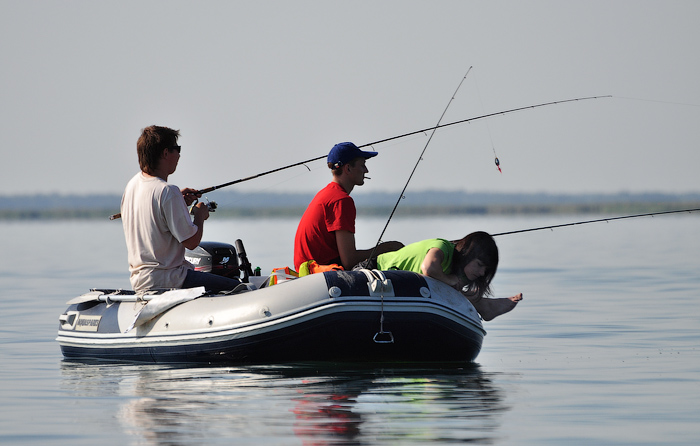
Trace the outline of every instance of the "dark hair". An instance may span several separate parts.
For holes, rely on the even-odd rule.
[[[485,266],[485,274],[473,282],[468,284],[468,293],[474,295],[482,297],[487,296],[492,294],[490,284],[496,272],[499,260],[498,248],[492,236],[486,232],[478,231],[470,234],[459,240],[453,242],[455,245],[455,250],[453,258],[453,268],[458,275],[462,275],[465,266],[475,259],[479,259]]]
[[[176,145],[179,134],[179,130],[175,130],[165,127],[152,125],[143,129],[141,134],[137,142],[137,150],[140,168],[144,172],[151,174],[156,171],[163,150],[172,148]]]
[[[357,157],[344,164],[340,164],[336,163],[336,164],[328,162],[327,164],[329,169],[331,169],[332,173],[334,176],[338,176],[342,173],[342,169],[345,165],[349,165],[354,168],[359,160],[363,158],[361,157]]]

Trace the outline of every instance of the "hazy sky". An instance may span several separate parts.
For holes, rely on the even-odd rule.
[[[597,95],[614,95],[610,98],[539,108],[460,125],[436,132],[407,190],[456,189],[469,191],[582,192],[699,192],[700,140],[700,1],[413,1],[68,1],[0,0],[0,84],[2,152],[1,194],[56,193],[119,193],[138,168],[135,144],[142,128],[153,123],[181,129],[182,158],[177,172],[169,180],[182,187],[204,188],[325,154],[335,142],[352,141],[359,145],[435,125],[468,67],[474,66],[443,119],[444,123],[537,103]],[[371,179],[358,192],[401,190],[428,138],[420,136],[374,146],[381,154],[368,163]],[[331,178],[322,160],[299,167],[234,186],[239,190],[317,191]],[[499,174],[493,162],[495,149],[504,173]]]

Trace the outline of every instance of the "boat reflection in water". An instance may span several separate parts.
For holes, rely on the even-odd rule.
[[[73,362],[64,360],[61,366],[63,388],[80,400],[113,398],[119,405],[95,408],[83,417],[82,423],[96,423],[140,444],[188,444],[205,439],[237,439],[237,444],[281,444],[288,442],[312,445],[341,444],[415,443],[436,442],[452,443],[477,440],[487,442],[496,440],[501,418],[509,409],[504,402],[503,390],[493,385],[492,380],[475,365],[384,365],[313,363],[267,366],[225,367],[201,367]]]

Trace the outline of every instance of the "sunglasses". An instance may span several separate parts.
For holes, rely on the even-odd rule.
[[[179,154],[181,151],[181,146],[177,145],[171,147],[168,149],[172,151],[174,150],[178,152]]]

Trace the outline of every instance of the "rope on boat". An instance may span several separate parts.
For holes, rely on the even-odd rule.
[[[380,328],[379,332],[375,333],[373,340],[376,343],[381,344],[385,344],[394,343],[394,339],[393,334],[389,331],[384,331],[384,290],[385,292],[384,284],[386,279],[380,271],[374,270],[370,272],[375,277],[375,281],[379,284],[380,292],[381,311],[380,312]]]

